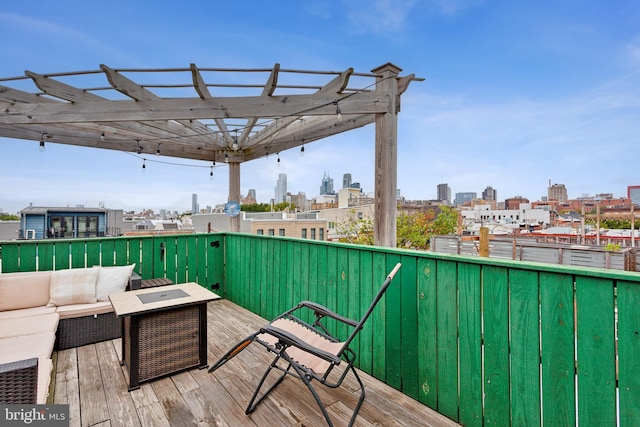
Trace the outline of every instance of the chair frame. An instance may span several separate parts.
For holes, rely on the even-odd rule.
[[[350,371],[360,386],[360,395],[348,425],[352,426],[365,398],[365,387],[354,365],[357,355],[349,345],[362,329],[401,266],[399,262],[388,275],[371,304],[361,319],[357,321],[344,317],[321,305],[310,301],[302,301],[296,306],[284,312],[258,331],[238,343],[209,368],[211,374],[253,342],[260,344],[275,355],[259,382],[247,406],[245,414],[250,415],[264,399],[288,376],[302,380],[313,396],[329,427],[333,426],[331,419],[312,383],[315,380],[330,388],[339,388]],[[354,328],[337,353],[333,354],[311,345],[289,332],[273,325],[278,319],[287,319],[293,321],[334,344],[342,341],[331,334],[322,321],[327,318]],[[325,372],[319,373],[299,363],[288,354],[287,350],[294,347],[328,362],[328,367]],[[268,376],[274,370],[282,373],[269,388],[260,395],[261,390]],[[297,312],[304,309],[312,311],[315,320],[310,324],[301,319]],[[346,362],[346,368],[335,380],[332,374],[334,368],[342,363]],[[266,341],[260,337],[269,336],[276,340],[275,344]]]

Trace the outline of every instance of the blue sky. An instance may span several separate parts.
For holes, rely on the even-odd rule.
[[[522,195],[534,201],[545,195],[549,180],[566,185],[570,197],[608,193],[625,197],[627,185],[640,185],[640,3],[636,0],[536,1],[428,0],[202,1],[170,2],[113,0],[109,2],[36,0],[28,2],[3,2],[0,6],[0,38],[3,42],[0,77],[20,76],[27,70],[43,73],[98,69],[100,63],[115,68],[155,68],[188,67],[191,62],[201,67],[269,68],[278,62],[283,68],[342,71],[350,67],[365,73],[389,61],[403,69],[402,75],[414,73],[426,81],[412,83],[402,99],[398,136],[399,156],[398,187],[407,199],[435,199],[437,183],[448,183],[453,192],[482,192],[488,185],[498,190],[498,199]],[[185,211],[191,208],[191,193],[197,193],[201,207],[227,202],[227,168],[217,168],[211,180],[209,164],[159,157],[163,161],[182,165],[149,162],[143,174],[140,159],[126,153],[51,144],[40,154],[36,142],[0,138],[0,211],[16,212],[32,203],[38,206],[97,206],[100,202],[113,209],[137,210],[145,208]],[[274,156],[241,165],[241,193],[256,189],[260,203],[272,199],[278,174],[287,173],[289,192],[305,192],[309,198],[317,196],[325,170],[340,187],[343,173],[350,173],[366,192],[373,192],[374,127],[370,126],[310,144],[301,158],[297,149],[281,153],[279,166]]]

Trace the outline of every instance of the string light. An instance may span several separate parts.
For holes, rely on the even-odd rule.
[[[232,145],[232,149],[235,151],[237,151],[239,147],[238,142],[237,129],[235,129],[235,135],[233,141],[234,141]]]
[[[158,147],[156,151],[156,156],[160,156],[160,144],[158,144]]]
[[[104,142],[105,140],[105,136],[104,132],[102,132],[100,138],[100,140]]]
[[[280,166],[280,160],[279,153],[277,153],[277,165]]]
[[[142,171],[145,172],[146,168],[146,159],[143,159]]]
[[[226,163],[230,162],[229,161],[229,157],[227,152],[225,152],[224,157],[225,164]]]
[[[340,121],[342,120],[342,116],[340,108],[338,104],[338,101],[335,101],[336,109],[337,120]]]
[[[140,145],[140,139],[138,138],[136,138],[137,148],[137,154],[141,154],[142,152],[142,147]]]
[[[304,145],[302,145],[300,151],[300,156],[302,157],[304,155],[305,149]]]
[[[39,146],[39,150],[40,152],[44,152],[45,150],[45,141],[44,141],[46,134],[47,133],[43,131],[42,133],[41,131],[41,136]]]

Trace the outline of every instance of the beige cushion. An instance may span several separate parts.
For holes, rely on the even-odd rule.
[[[35,334],[45,332],[55,333],[57,329],[59,318],[60,317],[58,313],[52,313],[50,314],[38,315],[23,317],[9,318],[0,320],[0,338]]]
[[[26,335],[16,337],[0,338],[0,363],[5,363],[18,361],[36,357],[40,359],[47,359],[51,357],[55,341],[55,334],[48,332],[36,334]]]
[[[136,264],[131,264],[133,265],[110,267],[99,267],[98,276],[96,286],[96,299],[99,301],[109,301],[108,295],[116,293],[124,292],[134,268]]]
[[[272,321],[271,325],[286,331],[312,346],[334,355],[337,355],[342,348],[344,344],[343,342],[333,342],[294,321],[283,318]],[[304,351],[291,345],[286,351],[292,359],[321,375],[326,372],[330,365],[326,360]],[[262,340],[275,347],[277,340],[274,336],[265,333],[257,336]]]
[[[57,307],[50,307],[43,306],[39,307],[27,308],[23,309],[6,311],[0,311],[0,320],[3,319],[17,318],[21,317],[42,315],[43,314],[55,313]]]
[[[49,285],[51,272],[47,271],[41,272],[17,273],[10,273],[0,274],[0,311],[16,310],[41,306],[46,306],[49,299]]]
[[[51,377],[52,370],[53,366],[51,359],[38,359],[38,372],[37,395],[37,404],[46,404],[47,399],[49,392],[49,388]]]
[[[60,319],[66,319],[109,313],[114,311],[110,302],[99,302],[91,304],[75,304],[56,307],[56,312],[60,315]]]
[[[50,287],[50,298],[47,306],[57,306],[71,304],[96,303],[95,289],[98,273],[98,269],[94,268],[77,268],[75,269],[69,269],[54,271],[51,274]]]

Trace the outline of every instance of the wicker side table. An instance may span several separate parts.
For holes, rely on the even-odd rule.
[[[220,298],[217,295],[194,283],[170,286],[169,288],[148,288],[109,296],[117,316],[123,316],[122,361],[129,380],[129,391],[139,388],[141,382],[150,380],[180,371],[197,367],[201,369],[207,367],[207,302]]]

